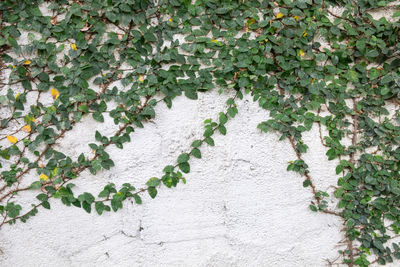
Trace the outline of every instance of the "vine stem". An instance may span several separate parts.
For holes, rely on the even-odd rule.
[[[356,114],[352,116],[353,120],[353,125],[352,138],[351,143],[352,141],[352,146],[356,149],[357,142],[357,138],[358,124],[359,116],[356,109],[356,101],[353,97],[353,110]],[[350,155],[350,159],[349,161],[354,164],[355,158],[354,160],[355,154],[354,150]]]
[[[358,124],[359,117],[358,113],[356,109],[356,101],[353,97],[352,102],[353,100],[353,110],[356,114],[352,116],[353,120],[353,124],[352,139],[351,141],[355,151],[351,152],[349,161],[354,164],[355,162],[355,154],[357,142],[357,138]],[[347,236],[347,248],[349,252],[350,261],[349,266],[352,267],[354,264],[354,260],[353,243],[351,239]]]
[[[27,212],[22,215],[16,217],[8,220],[6,220],[7,216],[6,214],[4,218],[3,220],[1,224],[0,222],[0,228],[5,224],[10,223],[22,218],[34,210],[43,205],[43,201],[32,206],[32,208]],[[147,95],[145,102],[137,112],[138,113],[140,113],[146,106],[151,97]],[[148,190],[148,187],[144,187],[136,191],[133,195],[137,195],[144,192]],[[82,171],[89,167],[86,166],[82,166],[75,171],[75,174],[79,175]],[[125,124],[124,126],[120,128],[114,136],[118,136],[129,124]],[[59,187],[57,188],[59,188],[66,184],[71,178],[67,178],[65,177],[64,176],[63,181]],[[235,100],[238,96],[240,92],[241,91],[237,91],[235,95],[232,99]],[[111,200],[108,196],[107,198],[103,200],[99,200],[102,202],[106,202]],[[48,199],[53,198],[53,195],[47,193]],[[96,154],[91,160],[91,161],[95,160],[98,156],[98,154]],[[112,142],[102,145],[105,147],[109,146]],[[214,131],[221,125],[219,124],[213,128]],[[178,167],[179,164],[175,164],[174,168]],[[201,140],[202,144],[205,140],[205,138],[204,138]],[[228,114],[227,110],[224,114],[226,115]],[[228,106],[231,107],[235,104],[232,104]],[[192,154],[191,150],[188,154]]]
[[[354,265],[354,259],[353,244],[352,240],[348,237],[347,238],[347,244],[348,248],[350,255],[349,253],[350,260],[349,267],[353,267]]]
[[[317,190],[309,173],[309,172],[305,171],[304,176],[305,176],[307,181],[309,181],[312,191],[314,198],[317,202],[317,204],[321,204],[319,203],[321,202],[319,197],[317,197]],[[289,137],[289,139],[291,146],[295,152],[298,159],[304,161],[301,156],[299,152],[297,151],[295,143],[292,136]],[[343,217],[340,213],[326,209],[325,209],[321,211],[324,213],[334,215],[343,218]]]
[[[316,199],[317,203],[320,204],[320,198],[316,197],[317,191],[315,186],[311,178],[311,177],[307,171],[305,171],[304,175],[309,182],[312,189],[313,194],[315,199]],[[297,151],[296,146],[294,140],[292,136],[288,136],[289,140],[292,147],[295,152],[298,159],[303,161],[303,160],[299,152]]]
[[[313,196],[319,205],[321,201],[319,197],[317,197],[317,190],[309,173],[307,171],[303,174],[309,182],[310,186],[312,190]],[[347,243],[347,247],[350,252],[350,263],[348,263],[348,267],[353,267],[354,265],[354,261],[353,244],[349,237],[345,235],[345,236]],[[304,161],[301,156],[301,154],[297,151],[296,147],[295,142],[292,136],[289,136],[288,138],[291,145],[298,159]],[[328,214],[336,216],[342,218],[345,222],[345,219],[343,215],[338,212],[325,209],[321,212]],[[279,85],[279,81],[278,76],[274,75],[276,77],[277,81],[276,85],[279,93],[283,98],[285,96],[285,92],[283,88]],[[355,135],[354,133],[352,142],[355,144],[357,140],[356,139],[356,133]],[[321,126],[319,125],[320,134],[321,142],[322,140],[322,135]],[[274,54],[272,52],[274,62],[278,65]],[[354,129],[355,133],[357,130],[357,126],[355,126]],[[354,103],[354,110],[355,108],[355,101]],[[322,144],[324,144],[323,141]]]
[[[321,202],[319,197],[317,197],[317,190],[309,173],[307,171],[303,174],[309,182],[311,187],[314,199],[317,201],[317,204],[321,204],[319,203]],[[298,159],[304,161],[301,156],[301,154],[297,151],[296,146],[294,140],[292,136],[289,136],[288,138],[291,145]],[[276,85],[280,95],[284,98],[285,93],[283,88],[279,85],[279,80],[277,76],[275,75],[277,79],[277,81]],[[321,212],[328,214],[334,215],[343,218],[343,217],[340,213],[326,209],[325,209]],[[274,53],[273,56],[274,62],[278,63],[276,60]],[[320,138],[321,138],[322,141],[322,135]]]
[[[18,219],[20,219],[25,216],[32,212],[34,210],[43,205],[43,202],[39,202],[41,203],[35,204],[33,206],[30,210],[23,214],[14,218],[12,218],[8,220],[6,220],[7,216],[4,218],[2,223],[0,223],[0,229],[4,224],[8,223],[13,222]],[[14,195],[14,191],[15,192],[25,191],[31,188],[29,186],[27,187],[16,190],[13,190],[9,192],[4,196],[0,197],[0,201],[4,200],[6,197],[11,195],[11,199]],[[142,105],[135,114],[139,114],[148,104],[148,102],[151,97],[147,96],[144,103]],[[128,127],[131,123],[126,123],[118,130],[114,136],[118,136],[122,131]],[[83,171],[89,167],[87,166],[81,166],[81,167],[75,170],[75,174],[78,175]],[[73,178],[68,178],[64,176],[63,178],[62,176],[63,182],[56,188],[59,188],[65,184]],[[91,161],[95,160],[98,156],[98,154],[97,154],[89,161]],[[52,198],[54,196],[48,193],[47,192],[48,199]],[[109,146],[112,142],[102,145],[105,147]],[[27,172],[31,169],[26,169],[25,172]],[[44,155],[45,151],[43,151],[41,155]],[[50,182],[46,184],[51,184]]]
[[[88,104],[93,103],[101,99],[101,94],[105,93],[107,88],[114,82],[115,82],[121,79],[119,78],[112,80],[111,79],[102,85],[102,88],[101,93],[97,93],[95,99],[91,100]],[[30,188],[28,187],[20,189],[14,189],[5,194],[0,197],[0,202],[1,202],[8,196],[16,192],[28,190]],[[49,149],[57,143],[55,142],[54,143],[46,145],[45,149],[42,152],[35,161],[34,163],[38,163]],[[29,172],[32,168],[27,167],[26,169],[16,176],[16,180],[19,181],[22,176]],[[61,138],[63,138],[65,133],[68,129],[65,129],[61,130],[59,135],[54,138],[54,141],[56,141]],[[0,188],[0,193],[4,191],[8,186],[7,184],[6,184],[1,187]],[[30,132],[28,135],[18,141],[17,143],[23,140],[24,138],[32,136],[33,132]],[[72,127],[76,124],[76,120],[72,120],[71,123],[71,127]],[[22,155],[22,153],[16,164],[17,164],[17,166],[21,159]],[[76,103],[72,103],[77,105],[84,102],[78,102]],[[24,127],[21,127],[17,132],[21,130]],[[25,151],[26,146],[24,146],[23,150]],[[122,65],[121,64],[120,62],[118,66]],[[2,175],[0,175],[1,179]],[[15,134],[15,131],[14,133],[11,134]]]
[[[132,196],[137,195],[148,190],[150,188],[148,187],[144,187],[140,189],[130,197],[128,198],[134,197]],[[240,90],[238,90],[232,98],[233,102],[233,104],[229,105],[229,108],[235,105],[234,102],[238,96],[240,92]],[[98,201],[103,202],[111,201],[111,200],[108,196],[106,199],[100,200]],[[218,129],[218,128],[221,124],[219,124],[211,129],[214,131]],[[204,143],[206,138],[205,137],[199,140],[201,141],[199,142]],[[173,167],[174,169],[179,166],[178,162],[177,164],[173,165]],[[192,155],[192,151],[194,150],[192,150],[186,154]],[[227,110],[224,114],[225,114],[226,117],[228,114]],[[161,186],[161,183],[160,184]]]
[[[323,139],[322,128],[321,121],[319,120],[318,119],[317,123],[319,131],[319,137],[322,145],[326,147],[327,147],[327,146]],[[318,110],[318,116],[320,115],[321,109],[320,107]]]

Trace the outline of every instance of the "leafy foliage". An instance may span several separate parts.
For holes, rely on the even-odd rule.
[[[297,172],[304,177],[303,187],[310,187],[314,196],[309,205],[310,209],[343,218],[345,227],[346,248],[340,251],[344,264],[366,266],[373,262],[386,263],[400,257],[399,245],[390,241],[400,232],[400,193],[399,170],[400,119],[398,109],[400,85],[399,11],[393,12],[393,18],[374,19],[370,13],[388,6],[391,1],[372,0],[352,1],[325,1],[321,0],[231,1],[203,0],[191,1],[163,0],[57,1],[7,0],[0,3],[0,68],[5,77],[0,85],[8,91],[0,96],[1,113],[7,115],[0,120],[1,162],[0,212],[3,216],[2,225],[20,220],[24,222],[37,213],[39,207],[50,208],[50,198],[60,199],[65,205],[79,207],[90,213],[93,207],[98,214],[121,209],[125,200],[132,199],[138,204],[142,203],[141,194],[147,192],[151,198],[157,197],[159,186],[176,187],[179,182],[185,182],[184,174],[190,173],[190,157],[202,158],[200,147],[205,143],[213,147],[215,131],[225,136],[228,120],[234,118],[238,112],[235,101],[242,98],[242,91],[251,94],[260,107],[270,112],[270,119],[259,124],[258,128],[264,132],[278,131],[282,140],[288,139],[297,157],[289,162],[287,170]],[[228,99],[226,111],[218,114],[218,120],[205,119],[203,138],[193,141],[190,149],[179,156],[176,164],[164,167],[162,178],[152,177],[140,190],[127,182],[118,190],[114,184],[108,184],[96,197],[87,191],[75,197],[72,180],[79,178],[81,172],[88,170],[93,174],[112,168],[115,164],[106,150],[111,144],[123,150],[124,144],[131,141],[130,135],[156,116],[155,107],[162,101],[170,108],[175,96],[184,95],[190,99],[198,99],[198,94],[215,88],[235,96]],[[309,150],[301,135],[315,126],[319,127],[321,143],[327,147],[327,160],[339,159],[335,174],[340,175],[334,193],[339,203],[334,211],[328,208],[329,193],[316,189],[307,164],[301,156]],[[96,130],[89,146],[94,155],[81,154],[76,160],[56,150],[56,144],[86,116],[100,123],[110,118],[120,128],[110,137]],[[28,190],[41,190],[31,208],[23,208],[18,202],[18,194]],[[25,176],[35,170],[38,179],[24,188]],[[340,12],[333,10],[332,5],[341,6]],[[27,36],[29,42],[24,44],[22,36]],[[371,252],[377,258],[371,260]]]

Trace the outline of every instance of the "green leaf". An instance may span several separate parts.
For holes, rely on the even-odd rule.
[[[102,136],[97,130],[95,133],[95,140],[100,142],[102,140]]]
[[[389,93],[390,91],[391,90],[387,87],[382,87],[380,93],[382,94],[380,95],[385,95]]]
[[[377,50],[373,49],[371,50],[369,50],[366,54],[367,57],[371,57],[373,58],[378,56],[379,54]]]
[[[190,164],[187,162],[181,162],[183,163],[179,163],[179,165],[178,165],[181,171],[185,173],[189,173],[190,171]]]
[[[156,197],[157,193],[157,189],[154,187],[150,187],[148,188],[148,192],[150,196],[150,197],[154,199]]]
[[[224,7],[220,7],[222,8],[217,8],[215,11],[216,14],[225,14],[229,12],[229,9]]]
[[[190,158],[190,157],[188,153],[183,153],[180,155],[179,156],[177,160],[178,163],[182,163],[187,162]]]
[[[393,18],[400,17],[400,11],[398,11],[394,12],[394,14],[392,16]]]
[[[214,140],[210,137],[205,138],[204,140],[208,145],[213,146],[215,145]]]
[[[183,91],[185,92],[185,96],[189,98],[189,99],[196,100],[198,99],[198,95],[196,91],[194,89],[188,90],[190,89]]]
[[[369,71],[369,77],[372,81],[373,80],[379,77],[380,75],[380,71],[375,68],[371,68]]]
[[[360,39],[362,40],[358,40],[356,43],[356,46],[358,50],[363,51],[364,51],[364,50],[366,46],[365,40],[364,39]]]
[[[100,216],[103,212],[104,210],[104,203],[99,201],[97,202],[95,202],[95,209]]]
[[[134,194],[133,196],[136,203],[137,204],[142,204],[142,200],[140,196],[138,194]]]
[[[200,147],[202,145],[202,141],[200,140],[197,140],[193,141],[193,142],[191,146],[195,148]]]
[[[144,35],[144,39],[145,37],[146,41],[151,42],[155,42],[157,40],[155,35],[154,34],[150,32],[146,32]]]
[[[143,115],[147,115],[151,117],[155,117],[155,112],[153,108],[151,107],[145,107],[142,112]]]
[[[19,215],[22,208],[20,205],[15,205],[15,204],[11,202],[12,203],[7,203],[6,207],[5,208],[8,212],[8,216],[12,218],[14,218],[18,216]]]
[[[30,189],[38,189],[42,187],[42,182],[40,181],[36,181],[34,182],[30,185]]]
[[[391,75],[386,75],[380,80],[380,84],[385,84],[389,83],[393,81],[393,76]]]
[[[191,150],[191,152],[193,156],[200,159],[201,157],[201,151],[199,149],[195,148]]]
[[[156,178],[157,177],[153,177],[149,179],[146,183],[147,186],[151,187],[155,187],[159,185],[160,183],[160,179]]]
[[[226,127],[225,127],[222,125],[218,127],[219,132],[223,135],[226,135],[227,132]]]
[[[44,201],[41,203],[44,208],[46,209],[50,209],[50,203],[48,201]]]
[[[314,212],[317,212],[318,209],[317,208],[315,205],[309,205],[310,210]]]
[[[104,122],[104,116],[99,112],[94,112],[93,114],[93,118],[97,121],[102,122]]]
[[[174,166],[170,165],[168,165],[162,170],[167,173],[171,173],[174,172]]]
[[[348,79],[353,82],[357,82],[359,81],[357,72],[352,70],[348,71]]]
[[[32,90],[32,86],[30,81],[28,80],[24,80],[20,83],[22,83],[23,88],[29,91]]]
[[[47,201],[48,200],[48,196],[46,194],[42,193],[38,195],[35,197],[39,200],[43,202],[43,201]]]
[[[219,118],[220,124],[224,125],[228,120],[228,118],[225,114],[221,112],[219,115]]]
[[[236,116],[237,112],[238,112],[236,107],[232,107],[228,109],[228,113],[230,117],[231,116],[233,118]]]
[[[17,52],[18,54],[20,51],[20,47],[15,39],[11,37],[8,37],[8,42]]]
[[[346,225],[348,227],[352,227],[356,224],[355,223],[354,219],[351,218],[347,220]]]
[[[214,134],[214,130],[210,128],[207,128],[204,133],[203,136],[208,137],[212,136]]]
[[[80,105],[78,108],[78,110],[84,112],[84,113],[88,113],[89,111],[89,107],[86,105]]]
[[[91,213],[91,204],[90,204],[86,202],[82,202],[82,207],[87,213]]]
[[[113,211],[116,212],[117,210],[122,208],[122,201],[120,200],[118,200],[114,198],[111,201],[111,206]]]
[[[372,242],[375,247],[381,251],[385,251],[385,249],[381,241],[374,239],[373,242]]]
[[[250,83],[248,78],[243,77],[239,79],[239,86],[241,87],[245,87]]]
[[[336,174],[338,174],[342,172],[344,168],[344,166],[342,165],[338,165],[336,168]]]

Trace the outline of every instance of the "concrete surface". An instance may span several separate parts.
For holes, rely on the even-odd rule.
[[[101,216],[87,213],[81,209],[63,206],[59,200],[51,200],[52,210],[42,210],[28,222],[4,227],[0,232],[0,247],[4,253],[0,257],[1,266],[225,266],[326,266],[326,259],[337,258],[337,245],[343,236],[340,232],[342,224],[336,217],[311,212],[308,208],[312,195],[309,188],[302,188],[303,178],[292,172],[286,172],[287,162],[296,158],[289,143],[280,141],[276,134],[265,134],[256,128],[258,123],[268,118],[268,113],[260,109],[247,95],[244,100],[238,100],[239,115],[227,124],[228,134],[224,136],[216,134],[215,147],[202,147],[203,159],[191,159],[192,171],[187,176],[187,185],[180,184],[176,189],[161,188],[156,199],[152,200],[146,195],[142,206],[126,202],[123,210]],[[163,104],[156,107],[157,118],[132,135],[132,141],[122,151],[111,147],[107,149],[117,165],[109,171],[104,171],[95,176],[86,171],[75,183],[77,192],[87,189],[93,193],[98,193],[107,182],[119,184],[130,181],[139,187],[150,177],[160,175],[163,167],[174,162],[181,151],[186,151],[193,140],[201,134],[203,121],[211,116],[217,118],[219,111],[223,111],[227,95],[219,96],[215,91],[200,95],[199,102],[178,96],[170,110]],[[315,127],[305,141],[311,146],[306,158],[318,187],[324,190],[337,181],[334,175],[335,162],[320,162],[326,151],[319,141],[314,142],[317,131]],[[87,143],[94,141],[93,131],[84,130],[95,126],[105,132],[114,126],[108,123],[100,124],[90,119],[77,125],[63,140],[61,149],[74,157],[87,150]],[[32,196],[27,194],[26,201],[32,200]]]
[[[216,147],[202,147],[203,160],[191,160],[191,173],[186,175],[187,184],[173,189],[161,188],[156,199],[152,200],[146,195],[142,206],[126,202],[122,210],[100,216],[94,213],[88,215],[84,210],[65,206],[58,200],[51,200],[51,210],[42,210],[25,224],[21,223],[3,227],[0,232],[0,266],[201,266],[326,266],[329,260],[337,258],[339,249],[344,249],[337,244],[343,239],[342,223],[337,217],[311,212],[308,208],[312,195],[309,188],[302,188],[303,178],[292,172],[286,171],[288,161],[297,159],[288,141],[278,141],[279,135],[262,133],[256,128],[258,123],[268,119],[268,114],[259,108],[248,95],[244,100],[238,101],[239,115],[227,123],[227,136],[215,135]],[[149,177],[160,176],[164,166],[175,163],[177,156],[188,149],[192,141],[201,135],[203,130],[203,121],[211,116],[216,119],[228,96],[224,93],[221,97],[215,92],[200,94],[198,102],[179,96],[169,110],[163,103],[156,107],[157,118],[132,134],[132,140],[122,151],[114,147],[107,148],[116,166],[109,171],[102,171],[95,176],[85,171],[75,183],[77,193],[87,190],[96,195],[108,181],[120,184],[129,181],[138,187],[142,186]],[[303,139],[310,149],[305,158],[317,188],[330,191],[329,186],[336,184],[335,168],[336,161],[326,161],[326,150],[319,141],[318,128],[314,127]],[[94,129],[98,129],[104,134],[111,134],[115,127],[109,119],[103,125],[87,118],[66,135],[58,149],[76,158],[81,152],[90,153],[87,143],[94,142]],[[34,195],[27,193],[18,202],[29,204]],[[390,11],[384,10],[372,15],[376,18],[389,15]],[[38,178],[32,173],[32,179]]]

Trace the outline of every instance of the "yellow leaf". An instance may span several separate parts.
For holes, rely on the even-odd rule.
[[[311,83],[312,85],[314,83],[316,79],[314,78],[312,78]]]
[[[305,31],[303,31],[303,37],[306,37],[307,36],[307,32]]]
[[[293,16],[293,17],[297,22],[299,20],[299,16]]]
[[[71,49],[72,49],[76,51],[78,49],[75,43],[72,43],[71,45]]]
[[[253,18],[249,19],[248,19],[246,23],[246,26],[249,26],[255,23],[257,21]]]
[[[12,135],[8,136],[7,137],[8,141],[13,144],[17,143],[18,139],[14,136],[10,136]]]
[[[172,22],[172,18],[169,18],[168,22],[169,20],[170,24]]]
[[[51,171],[51,176],[53,177],[57,175],[58,173],[58,168],[57,167],[55,168]]]
[[[29,125],[25,125],[22,129],[22,131],[27,132],[27,133],[31,131],[31,126]]]
[[[299,52],[299,54],[301,57],[305,55],[304,51],[300,49]]]
[[[15,96],[16,101],[17,100],[21,94],[22,93],[17,93]]]
[[[24,60],[24,65],[28,65],[32,63],[31,62],[30,60],[26,60],[25,62]]]
[[[41,174],[40,177],[41,180],[46,181],[48,178],[48,176],[44,174]]]
[[[51,90],[51,94],[54,100],[56,100],[59,96],[60,94],[58,90],[53,88]]]
[[[24,117],[26,118],[24,118],[27,123],[31,122],[35,122],[35,118],[34,117],[26,116]]]
[[[284,15],[284,14],[280,12],[279,12],[275,15],[277,19],[279,19],[285,16]]]
[[[213,39],[210,41],[217,44],[219,42],[215,39]]]
[[[139,82],[144,82],[144,76],[143,75],[139,75],[139,79],[138,77]]]

